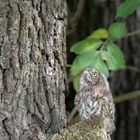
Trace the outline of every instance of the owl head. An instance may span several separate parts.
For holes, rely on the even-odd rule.
[[[86,83],[94,85],[97,84],[100,79],[100,75],[101,75],[99,71],[95,68],[86,68],[81,76],[82,79],[80,81],[83,79]]]
[[[109,89],[109,86],[107,80],[104,75],[104,74],[100,72],[100,71],[95,68],[86,68],[83,72],[80,79],[80,85],[83,86],[92,85],[93,86],[101,84],[105,86]]]

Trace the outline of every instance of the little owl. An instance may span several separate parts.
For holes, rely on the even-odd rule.
[[[91,119],[95,117],[102,117],[104,121],[106,131],[109,136],[115,129],[114,121],[115,121],[114,117],[115,111],[115,109],[111,92],[110,91],[109,85],[104,75],[95,68],[86,68],[80,78],[80,86],[77,94],[75,98],[75,104],[78,108],[80,118],[83,120],[87,120]]]

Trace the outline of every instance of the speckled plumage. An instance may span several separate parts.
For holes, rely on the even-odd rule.
[[[110,135],[114,130],[115,128],[114,122],[115,120],[114,116],[115,112],[115,109],[111,92],[110,91],[109,85],[104,75],[96,69],[94,68],[86,68],[80,78],[80,86],[77,94],[75,98],[75,105],[78,106],[78,109],[80,117],[83,120],[88,120],[96,117],[103,118],[107,133]]]

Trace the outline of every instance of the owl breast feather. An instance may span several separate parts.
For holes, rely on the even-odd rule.
[[[81,103],[79,110],[79,114],[81,119],[83,120],[90,119],[90,118],[95,116],[99,116],[101,112],[101,103],[96,101],[95,102],[91,101],[93,100],[87,99]]]

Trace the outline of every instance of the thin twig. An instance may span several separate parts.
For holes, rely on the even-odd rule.
[[[140,34],[140,29],[136,29],[138,30],[130,32],[124,37],[128,37],[133,36],[139,34]]]
[[[140,73],[140,69],[139,69],[136,67],[128,65],[129,66],[127,66],[123,69],[127,69]]]
[[[140,97],[140,90],[136,90],[138,91],[133,91],[125,94],[119,95],[121,96],[114,97],[114,101],[116,104],[119,103],[130,100],[135,99],[139,97]]]
[[[69,67],[71,68],[73,66],[71,64],[67,64],[64,66]]]
[[[73,33],[75,30],[80,18],[81,17],[85,2],[85,0],[79,0],[79,1],[76,12],[72,19],[70,21],[69,25],[70,29],[68,29],[67,34],[67,36]]]
[[[78,106],[75,106],[70,114],[68,118],[68,125],[69,123],[72,119],[76,113],[78,108],[76,107]]]
[[[77,10],[75,14],[72,19],[71,18],[70,24],[73,24],[78,22],[81,16],[83,9],[85,1],[86,0],[79,0],[78,7],[77,5]]]

